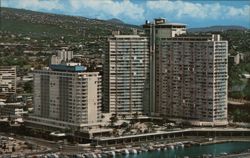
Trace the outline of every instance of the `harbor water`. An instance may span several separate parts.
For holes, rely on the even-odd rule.
[[[244,152],[250,149],[250,142],[226,142],[228,143],[215,144],[211,144],[207,145],[186,147],[182,148],[178,148],[163,150],[159,150],[144,152],[137,154],[131,154],[120,156],[118,157],[125,158],[179,158],[190,157],[188,158],[198,157],[204,155],[218,156],[218,155],[238,153]]]

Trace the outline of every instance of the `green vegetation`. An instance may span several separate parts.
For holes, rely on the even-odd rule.
[[[32,93],[33,87],[33,81],[27,81],[29,82],[25,82],[23,88],[26,93]]]
[[[229,49],[229,53],[231,54],[235,54],[237,50],[238,51],[242,53],[250,53],[250,34],[249,30],[247,31],[233,30],[229,30],[221,33],[223,38],[224,39],[228,40]]]
[[[28,62],[26,58],[22,57],[15,57],[11,56],[7,56],[5,57],[1,57],[0,60],[0,65],[4,66],[8,66],[17,65],[21,67],[22,67],[28,63],[26,62]]]
[[[244,88],[240,91],[233,91],[229,93],[229,97],[241,99],[246,99],[250,100],[250,85],[249,80],[247,81],[243,79],[242,75],[245,74],[250,74],[250,31],[230,30],[229,31],[225,31],[221,33],[223,38],[224,39],[228,41],[228,46],[229,46],[228,50],[230,55],[235,55],[238,53],[242,53],[244,57],[244,59],[237,65],[232,64],[234,63],[229,63],[228,70],[229,78],[228,82],[229,88],[230,89],[234,87],[240,87]]]
[[[20,33],[29,35],[30,34],[34,37],[44,36],[49,37],[51,37],[60,36],[73,34],[73,30],[71,30],[60,28],[57,26],[56,26],[45,24],[29,23],[25,21],[19,20],[6,19],[2,18],[1,25],[1,30],[9,31],[15,33],[19,34]]]
[[[250,122],[250,113],[242,109],[235,109],[232,113],[231,115],[234,122]]]

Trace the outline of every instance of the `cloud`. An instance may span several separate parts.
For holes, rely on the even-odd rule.
[[[208,19],[229,18],[240,17],[245,18],[243,17],[249,18],[250,5],[245,5],[244,7],[238,8],[233,6],[229,6],[223,5],[217,2],[218,3],[207,3],[207,4],[195,2],[179,1],[159,0],[161,1],[147,1],[146,3],[146,7],[151,11],[161,12],[163,14],[170,14],[176,17],[177,18],[182,18],[189,17],[197,19]]]
[[[242,8],[229,7],[227,8],[228,14],[229,17],[233,17],[237,16],[240,17],[244,16],[242,17],[248,17],[249,19],[250,13],[250,6],[248,5],[246,5]]]
[[[49,10],[47,11],[56,10],[54,9],[60,10],[64,9],[64,7],[61,3],[60,5],[60,0],[2,0],[2,6],[7,7],[18,8],[34,10]]]
[[[136,20],[137,19],[141,19],[139,20],[145,19],[144,16],[144,8],[138,4],[134,3],[129,0],[118,1],[108,0],[70,0],[69,2],[72,7],[72,9],[76,12],[83,9],[86,9],[86,11],[92,11],[93,13],[94,14],[100,17],[106,17],[106,18],[111,16],[112,17],[119,18],[124,17],[128,19],[132,19]]]
[[[250,6],[247,2],[242,5],[236,5],[236,2],[232,3],[229,2],[227,3],[219,1],[195,1],[173,0],[153,0],[149,1],[137,0],[1,0],[2,6],[6,7],[19,8],[27,9],[37,11],[42,11],[54,13],[61,13],[71,15],[83,16],[83,17],[103,19],[117,18],[122,20],[127,23],[136,24],[142,24],[145,19],[152,19],[158,17],[165,17],[172,21],[181,21],[190,24],[197,23],[195,25],[203,23],[210,24],[210,22],[223,23],[236,23],[236,21],[248,26],[249,28],[250,20]]]

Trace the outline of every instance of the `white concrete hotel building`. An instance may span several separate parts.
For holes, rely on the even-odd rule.
[[[35,128],[39,128],[45,130],[51,131],[61,129],[70,129],[80,131],[87,131],[89,126],[99,125],[101,121],[101,77],[98,72],[85,72],[85,67],[79,65],[73,64],[69,64],[65,65],[59,64],[61,65],[51,65],[49,69],[42,70],[38,70],[34,71],[34,112],[26,121],[28,127]]]
[[[109,45],[109,51],[105,54],[104,73],[104,82],[103,86],[104,90],[104,112],[108,112],[120,116],[132,117],[132,114],[138,113],[139,115],[148,111],[149,103],[149,65],[149,42],[147,37],[143,37],[138,35],[113,35],[108,39]]]

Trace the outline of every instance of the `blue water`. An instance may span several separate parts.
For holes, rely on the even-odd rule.
[[[121,156],[124,158],[183,158],[184,156],[188,156],[191,158],[201,156],[204,154],[210,154],[216,156],[220,155],[222,153],[229,153],[227,154],[238,153],[243,152],[249,149],[250,149],[250,142],[227,142],[229,143],[215,144],[200,146],[194,146],[187,148],[180,148],[171,150],[169,149],[165,151],[160,151],[144,152],[137,155],[131,155]]]

